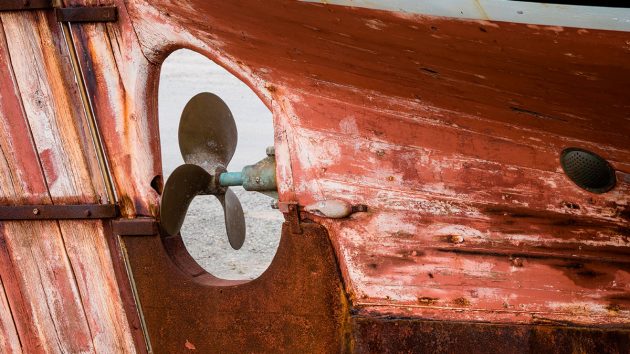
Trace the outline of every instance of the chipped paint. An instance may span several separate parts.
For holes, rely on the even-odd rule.
[[[607,7],[564,4],[551,4],[536,2],[530,2],[495,0],[444,0],[437,2],[428,1],[400,0],[377,1],[369,0],[301,0],[304,1],[390,11],[407,16],[412,14],[419,15],[441,16],[466,19],[511,22],[531,24],[626,31],[630,31],[630,10],[626,7]]]
[[[347,291],[356,306],[378,313],[393,313],[426,318],[533,323],[538,318],[586,324],[621,323],[629,317],[624,307],[612,317],[607,297],[628,291],[623,283],[601,285],[625,267],[626,232],[630,223],[626,209],[630,186],[622,181],[612,192],[596,196],[576,188],[559,169],[558,153],[568,146],[581,146],[604,156],[620,171],[630,170],[626,118],[620,107],[629,75],[626,33],[569,28],[570,21],[532,25],[497,21],[496,10],[489,1],[469,2],[462,20],[435,16],[429,11],[390,12],[365,9],[360,0],[355,8],[299,2],[281,2],[282,13],[267,3],[194,0],[181,7],[168,1],[127,1],[126,7],[144,57],[148,58],[147,73],[137,76],[139,91],[142,81],[154,76],[162,59],[175,48],[186,47],[199,51],[229,69],[248,84],[273,109],[279,200],[304,205],[335,198],[351,204],[367,204],[370,211],[334,221],[305,213],[305,217],[325,225],[333,242]],[[597,316],[576,315],[565,307],[548,307],[550,303],[593,302]],[[149,150],[148,136],[139,136],[135,148]],[[137,115],[142,127],[151,127],[151,116]],[[146,96],[136,93],[130,104],[142,106]],[[436,2],[405,2],[405,6],[436,6]],[[238,15],[245,4],[257,17]],[[145,172],[139,169],[137,174],[125,172],[141,182]],[[418,304],[418,298],[432,298],[432,304]],[[524,6],[528,4],[502,1],[503,5]],[[530,17],[529,11],[512,16]],[[596,260],[603,264],[592,271]],[[140,163],[137,154],[130,161]]]

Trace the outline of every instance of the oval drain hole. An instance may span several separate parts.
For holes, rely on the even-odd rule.
[[[560,161],[563,169],[565,173],[575,184],[581,188],[594,193],[603,193],[608,191],[615,186],[615,172],[611,165],[604,159],[595,153],[585,150],[577,148],[568,148],[562,151]]]

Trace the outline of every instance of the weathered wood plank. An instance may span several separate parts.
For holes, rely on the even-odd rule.
[[[27,339],[28,348],[39,348],[45,351],[118,353],[135,351],[128,320],[124,311],[102,222],[56,221],[37,223],[12,222],[3,224],[8,259],[4,260],[3,273],[12,273],[16,288],[7,291],[10,301],[16,302],[17,309],[23,309],[29,315],[19,321],[20,336]],[[40,161],[45,181],[26,178],[25,183],[40,183],[47,203],[91,203],[108,200],[82,107],[59,25],[45,12],[3,14],[2,21],[10,54],[12,75],[23,107],[16,116],[17,108],[4,113],[15,119],[21,118],[32,132],[33,142],[37,155],[34,161]],[[5,162],[3,175],[10,176],[14,164],[19,171],[21,160]],[[15,136],[7,131],[5,137],[8,141],[22,139],[31,135]],[[8,195],[21,196],[19,190]]]
[[[59,221],[60,227],[64,237],[66,250],[75,275],[85,310],[96,352],[101,353],[135,353],[135,346],[123,304],[119,288],[125,284],[118,284],[114,273],[114,269],[103,226],[101,221]]]
[[[42,340],[46,337],[39,334],[37,324],[34,320],[28,303],[29,297],[21,297],[21,286],[19,282],[18,275],[19,271],[13,268],[13,264],[7,243],[7,236],[9,236],[4,223],[0,223],[0,273],[12,316],[17,320],[14,321],[18,335],[22,345],[23,350],[27,351],[42,347]],[[48,318],[45,319],[44,325],[50,323]]]
[[[72,271],[67,260],[67,256],[57,222],[53,221],[27,223],[23,222],[3,222],[3,240],[7,250],[4,254],[2,279],[12,279],[6,292],[11,308],[18,310],[23,309],[25,313],[14,312],[14,317],[19,318],[17,328],[26,350],[42,350],[56,352],[92,352],[93,348],[90,333]],[[11,60],[6,62],[11,68],[10,76],[2,79],[6,83],[14,80],[17,90],[27,82],[21,81],[30,77],[35,88],[29,95],[21,91],[18,96],[23,109],[2,112],[4,116],[13,115],[11,119],[22,119],[30,129],[23,103],[23,98],[38,99],[39,104],[47,104],[42,99],[39,85],[47,85],[38,78],[31,76],[29,72],[38,73],[31,67],[21,66],[26,73],[25,77],[20,77],[14,71],[16,60],[32,60],[33,51],[21,52],[21,57],[11,53],[8,43],[32,44],[31,41],[40,39],[28,35],[29,31],[36,30],[33,14],[2,13],[0,17],[6,39],[2,47],[8,49],[4,57]],[[47,203],[51,203],[48,187],[43,179],[31,178],[26,175],[21,182],[30,190],[40,191],[39,199]],[[12,170],[19,169],[21,160],[16,160],[15,167],[7,165],[3,175],[10,175]],[[7,142],[21,140],[20,145],[30,134],[7,138]],[[42,120],[47,118],[35,110],[34,115]],[[12,191],[12,195],[19,195],[21,191]],[[39,161],[39,151],[35,161]],[[29,45],[25,49],[33,49]],[[4,187],[12,188],[12,184]]]
[[[4,284],[0,278],[0,351],[3,353],[22,353],[20,342],[12,315],[6,296],[4,288]]]
[[[107,199],[103,194],[102,179],[96,169],[88,167],[90,162],[94,165],[95,155],[84,128],[82,109],[70,70],[69,61],[61,55],[62,38],[56,22],[49,23],[48,14],[40,11],[32,13],[3,14],[3,21],[16,82],[22,98],[22,102],[46,178],[48,189],[56,203],[92,203]],[[56,27],[55,33],[50,31]]]
[[[35,326],[34,332],[42,344],[44,350],[53,352],[94,353],[92,338],[71,265],[68,260],[59,226],[56,221],[26,222],[4,222],[6,242],[10,250],[10,267],[14,269],[19,286],[18,293],[23,300],[31,318],[18,319],[25,322],[32,321],[30,325]]]
[[[114,186],[117,194],[117,200],[122,216],[129,217],[145,215],[157,216],[159,194],[151,186],[152,179],[161,174],[158,125],[151,124],[151,120],[157,113],[157,108],[155,91],[158,83],[158,67],[148,62],[141,51],[122,1],[72,1],[66,1],[66,6],[118,4],[119,20],[114,24],[72,24],[72,34],[97,124],[102,137],[103,147],[106,153]],[[109,245],[115,261],[114,267],[117,274],[122,298],[136,348],[140,352],[145,351],[145,341],[140,319],[137,314],[132,291],[129,287],[126,270],[122,265],[123,254],[120,250],[120,244],[114,239],[108,239]]]
[[[143,55],[125,9],[123,1],[70,0],[66,2],[68,6],[118,4],[119,19],[116,23],[100,24],[81,24],[73,25],[73,33],[79,58],[83,72],[90,74],[85,76],[87,88],[90,93],[95,114],[101,134],[106,137],[103,141],[108,157],[121,211],[124,216],[156,216],[159,195],[151,186],[151,182],[155,176],[161,175],[161,164],[159,150],[159,135],[158,126],[153,122],[157,114],[157,89],[159,74],[159,67],[149,62]]]
[[[0,160],[0,197],[3,204],[23,203],[38,204],[48,203],[50,200],[37,154],[31,138],[30,129],[24,115],[19,92],[13,74],[11,60],[7,47],[3,28],[0,33],[0,141],[3,156]]]

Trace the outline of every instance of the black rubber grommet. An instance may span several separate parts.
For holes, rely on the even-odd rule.
[[[603,193],[612,189],[616,183],[615,171],[605,159],[594,153],[580,148],[567,148],[561,152],[560,161],[562,168],[571,181],[581,188],[593,193]]]

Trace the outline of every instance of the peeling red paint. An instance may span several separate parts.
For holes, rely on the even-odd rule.
[[[626,33],[493,22],[466,21],[288,1],[197,1],[182,6],[165,1],[128,1],[125,6],[147,59],[159,63],[173,48],[188,47],[212,57],[246,81],[273,108],[280,194],[282,201],[297,201],[301,206],[328,199],[339,199],[352,204],[368,204],[368,211],[339,222],[312,217],[329,228],[347,289],[356,305],[378,313],[391,313],[429,318],[532,323],[542,318],[577,323],[624,323],[630,315],[626,309],[610,312],[609,296],[622,296],[628,292],[628,219],[626,214],[630,185],[623,179],[610,193],[595,195],[579,189],[560,171],[559,153],[568,146],[585,147],[607,158],[618,171],[630,171],[626,92],[630,74]],[[418,304],[418,298],[436,299],[433,305]],[[584,265],[584,271],[569,267],[573,261]]]
[[[47,177],[47,183],[50,185],[54,184],[57,180],[57,172],[55,169],[55,163],[54,158],[51,153],[53,153],[51,149],[46,149],[39,154],[40,159],[42,164],[42,168],[43,168]]]

